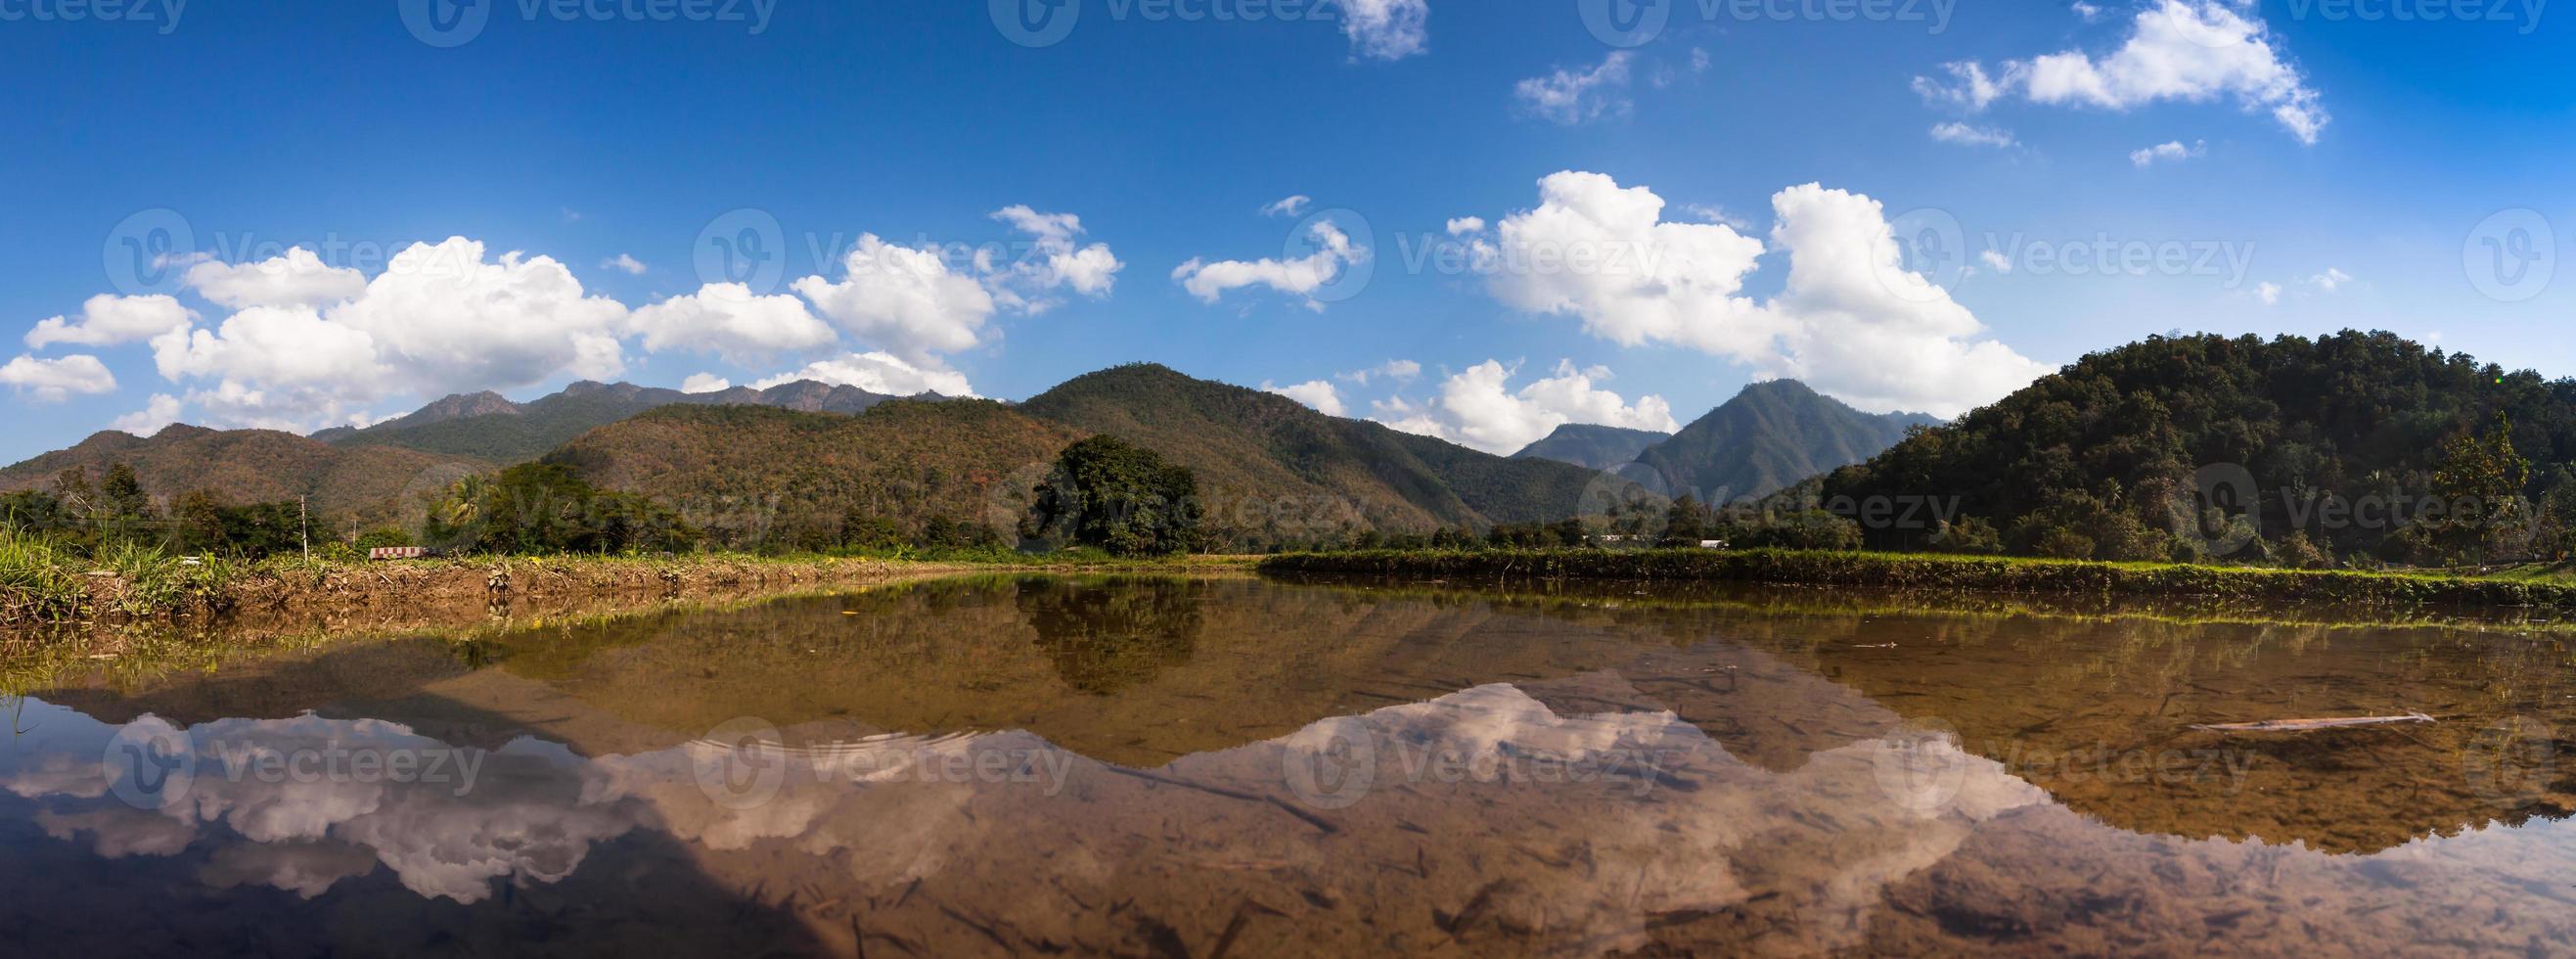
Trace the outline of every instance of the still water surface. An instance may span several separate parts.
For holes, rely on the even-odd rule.
[[[430,634],[353,640],[183,672],[72,677],[8,702],[12,734],[0,756],[0,938],[19,954],[1219,955],[1506,954],[2570,954],[2576,943],[2576,757],[2560,758],[2576,707],[2570,644],[2544,631],[2312,626],[1925,611],[1818,591],[1648,594],[1624,587],[1545,596],[1265,581],[1006,578],[934,582],[725,610],[673,610],[457,638]],[[2438,721],[2289,733],[2220,733],[2203,724],[2410,713]]]

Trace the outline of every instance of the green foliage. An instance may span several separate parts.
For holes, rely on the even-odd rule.
[[[1833,468],[1856,463],[1901,441],[1911,429],[1938,422],[1924,414],[1865,414],[1791,379],[1756,383],[1669,438],[1637,453],[1635,461],[1657,473],[1668,495],[1691,495],[1714,506],[1761,497]]]
[[[453,485],[430,511],[424,531],[428,541],[445,549],[527,554],[563,552],[604,553],[631,550],[678,550],[692,548],[700,536],[674,513],[641,496],[599,491],[562,464],[532,463],[509,468],[489,477],[473,477]]]
[[[1159,454],[1106,435],[1091,437],[1068,446],[1034,493],[1034,503],[1021,530],[1023,538],[1046,538],[1053,534],[1076,544],[1098,547],[1118,556],[1170,555],[1190,551],[1197,545],[1202,517],[1197,481],[1189,469],[1168,464]]]
[[[44,538],[13,528],[0,528],[0,617],[9,620],[59,621],[77,615],[87,600],[78,578],[67,569],[67,558]]]
[[[2326,555],[2365,553],[2405,562],[2442,562],[2455,553],[2481,553],[2490,560],[2544,548],[2519,528],[2537,525],[2526,499],[2542,500],[2570,481],[2563,469],[2536,476],[2514,468],[2523,455],[2548,463],[2576,462],[2576,381],[2552,381],[2421,346],[2388,333],[2345,332],[2323,337],[2158,337],[2092,355],[1948,426],[1919,431],[1868,462],[1836,471],[1821,482],[1825,496],[1955,498],[1959,513],[1989,519],[2011,553],[2064,555],[2090,541],[2093,559],[2284,561],[2284,541],[2297,533]],[[1867,546],[1892,550],[1939,548],[1932,529],[1866,529]],[[2449,493],[2470,493],[2482,506],[2465,518],[2444,520]],[[2251,478],[2250,490],[2212,483],[2202,467]],[[2251,502],[2211,502],[2237,493],[2251,492]],[[2238,549],[2206,556],[2209,544]]]
[[[181,557],[154,545],[120,542],[103,549],[98,561],[101,567],[117,574],[119,593],[115,601],[117,611],[134,616],[150,616],[176,610],[216,608],[224,601],[226,584],[235,571],[231,563],[215,557]]]

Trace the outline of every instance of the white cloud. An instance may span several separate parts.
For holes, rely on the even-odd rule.
[[[628,319],[627,308],[611,299],[588,296],[569,270],[552,258],[509,252],[490,262],[482,243],[454,237],[436,245],[417,243],[402,251],[352,299],[322,309],[310,303],[248,306],[210,330],[181,327],[152,338],[155,365],[165,378],[215,380],[215,388],[192,390],[186,398],[203,406],[213,423],[294,429],[343,420],[353,411],[386,396],[513,389],[565,375],[606,379],[624,370],[620,337]]]
[[[1116,275],[1124,266],[1105,243],[1079,244],[1075,238],[1085,233],[1078,216],[1067,213],[1040,213],[1023,204],[992,212],[991,217],[1033,237],[1031,253],[1003,269],[988,263],[979,263],[986,285],[1000,306],[1034,315],[1060,304],[1046,294],[1063,287],[1092,298],[1107,297],[1114,285]]]
[[[143,437],[150,437],[177,421],[183,405],[179,398],[166,394],[155,394],[149,398],[145,409],[118,417],[111,423],[111,428]]]
[[[1404,431],[1433,436],[1496,454],[1513,453],[1568,423],[1590,423],[1671,432],[1679,429],[1667,401],[1658,396],[1641,396],[1632,404],[1595,384],[1611,375],[1603,368],[1576,369],[1570,361],[1561,361],[1552,375],[1514,390],[1509,386],[1519,369],[1491,359],[1446,378],[1436,399],[1418,404],[1398,398],[1376,404],[1381,422]]]
[[[721,392],[731,388],[731,384],[728,379],[711,373],[701,372],[690,375],[683,380],[680,389],[683,393],[700,394]]]
[[[96,395],[113,392],[117,387],[114,377],[96,356],[76,354],[54,359],[41,359],[24,354],[0,366],[0,383],[5,383],[22,395],[31,395],[40,402],[55,403],[64,401],[72,394]]]
[[[28,347],[40,349],[51,344],[107,346],[146,340],[191,323],[196,315],[170,296],[161,294],[127,297],[103,294],[85,300],[81,316],[76,320],[61,315],[42,320],[23,337]]]
[[[2014,264],[2008,256],[1996,250],[1988,249],[1979,254],[1980,261],[1995,272],[2001,274],[2008,274],[2013,271]]]
[[[706,284],[695,294],[683,295],[635,310],[630,320],[631,328],[642,335],[644,349],[653,352],[676,349],[718,353],[729,362],[752,365],[774,357],[815,349],[836,341],[834,330],[807,310],[805,302],[788,295],[755,296],[746,285],[737,283]]]
[[[995,298],[977,278],[951,271],[934,245],[916,249],[885,242],[875,234],[864,234],[842,262],[845,278],[836,284],[814,275],[795,280],[792,288],[810,300],[821,314],[858,339],[918,365],[933,365],[932,355],[969,349],[979,343],[980,331],[996,310]]]
[[[1374,367],[1338,374],[1338,378],[1365,387],[1374,377],[1408,382],[1421,374],[1422,366],[1418,362],[1406,359],[1393,359]]]
[[[1447,220],[1445,225],[1447,233],[1454,236],[1468,235],[1482,232],[1486,226],[1486,222],[1482,217],[1469,216]]]
[[[2337,268],[2329,268],[2322,273],[2308,277],[2308,283],[2324,293],[2331,293],[2352,280],[2352,276]]]
[[[1661,221],[1664,202],[1645,187],[1622,188],[1605,175],[1567,171],[1541,180],[1541,205],[1503,219],[1487,261],[1489,292],[1506,305],[1536,313],[1574,316],[1595,336],[1628,346],[1666,342],[1741,361],[1768,375],[1795,377],[1867,410],[1909,409],[1953,415],[2024,385],[2046,370],[1996,341],[1976,339],[1983,325],[1932,281],[1907,270],[1879,203],[1867,197],[1807,183],[1775,194],[1773,239],[1788,253],[1789,273],[1781,294],[1759,303],[1741,292],[1765,245],[1724,225]]]
[[[2091,106],[2119,110],[2162,101],[2205,102],[2231,96],[2243,109],[2265,111],[2303,143],[2313,144],[2329,118],[2319,104],[2321,96],[2277,50],[2278,37],[2261,20],[2249,18],[2252,7],[2232,7],[2221,0],[2159,0],[2138,9],[2128,38],[2119,49],[2098,58],[2077,49],[2007,63],[2001,78],[1989,78],[1977,63],[1945,64],[1950,82],[1915,77],[1914,88],[1932,102],[1974,111],[2016,91],[2036,103]]]
[[[195,263],[184,273],[183,282],[211,302],[234,309],[256,306],[323,306],[356,298],[364,292],[367,280],[357,269],[329,267],[311,250],[296,246],[277,257],[255,263],[229,264],[208,260]]]
[[[645,264],[626,253],[621,253],[616,256],[605,260],[601,264],[603,268],[617,270],[633,275],[641,275],[647,272],[648,268]]]
[[[1992,127],[1981,128],[1958,122],[1947,122],[1933,126],[1930,131],[1931,137],[1937,141],[1964,145],[2001,147],[2005,148],[2016,146],[2017,142],[2009,131]]]
[[[1704,48],[1695,47],[1690,50],[1690,70],[1695,73],[1704,73],[1712,67],[1712,59],[1710,53]]]
[[[1549,76],[1524,79],[1515,86],[1515,97],[1532,114],[1560,124],[1577,124],[1606,115],[1626,112],[1631,106],[1625,92],[1628,84],[1632,54],[1627,51],[1612,51],[1599,65],[1587,70],[1559,69]]]
[[[752,384],[758,390],[801,380],[812,380],[830,384],[851,386],[873,393],[892,396],[912,396],[929,390],[950,397],[971,397],[976,395],[964,374],[933,365],[916,364],[886,352],[857,353],[814,362],[799,370],[767,378]]]
[[[1331,382],[1324,380],[1314,380],[1282,387],[1265,381],[1261,387],[1264,391],[1288,397],[1327,415],[1340,416],[1345,414],[1345,407],[1337,389]]]
[[[2254,293],[2262,303],[2268,306],[2277,304],[2283,291],[2279,285],[2267,281],[2258,283]]]
[[[1293,195],[1263,206],[1259,212],[1265,216],[1283,216],[1290,217],[1301,216],[1311,206],[1311,198],[1304,195]]]
[[[1912,82],[1912,88],[1928,102],[1970,112],[1980,112],[2007,92],[2005,85],[1988,76],[1982,65],[1972,61],[1942,63],[1942,69],[1952,77],[1947,83],[1918,75]]]
[[[2164,143],[2130,152],[2129,157],[2134,166],[2145,168],[2159,161],[2176,162],[2205,155],[2205,141],[2196,141],[2188,147],[2177,140]]]
[[[2096,5],[2079,0],[2071,5],[2071,9],[2083,22],[2090,23],[2097,22],[2102,14],[2102,8]]]
[[[1369,259],[1371,251],[1354,243],[1341,229],[1328,220],[1319,220],[1309,225],[1309,234],[1317,247],[1314,252],[1302,258],[1206,262],[1197,257],[1178,266],[1170,276],[1201,301],[1216,304],[1226,291],[1262,285],[1282,293],[1307,298],[1307,307],[1320,310],[1323,304],[1310,298],[1318,289],[1336,280],[1346,268]]]
[[[1423,52],[1427,49],[1428,0],[1339,0],[1344,15],[1343,32],[1350,38],[1355,55],[1390,61]]]

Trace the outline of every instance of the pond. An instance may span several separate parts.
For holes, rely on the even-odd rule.
[[[2570,953],[2576,945],[2576,758],[2561,757],[2576,710],[2571,645],[2555,630],[2056,614],[1991,603],[1957,609],[1814,590],[1555,588],[1516,594],[1443,586],[1207,579],[990,577],[494,630],[349,639],[180,670],[107,669],[52,681],[5,702],[13,734],[0,754],[0,939],[29,954],[1173,955],[1554,954]],[[2213,731],[2213,724],[2417,714],[2431,721],[2272,732]]]

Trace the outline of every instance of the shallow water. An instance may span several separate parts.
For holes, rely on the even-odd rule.
[[[668,611],[478,635],[366,638],[158,675],[126,669],[57,682],[15,701],[0,770],[0,941],[26,953],[957,955],[1070,952],[1160,955],[1550,954],[2569,953],[2576,945],[2576,760],[2560,757],[2576,708],[2576,660],[2561,637],[2506,629],[2193,624],[2154,619],[1911,611],[1820,591],[1649,594],[1625,588],[1536,596],[1250,580],[954,580],[716,611]],[[2232,735],[2200,724],[2410,713],[2438,722]]]

